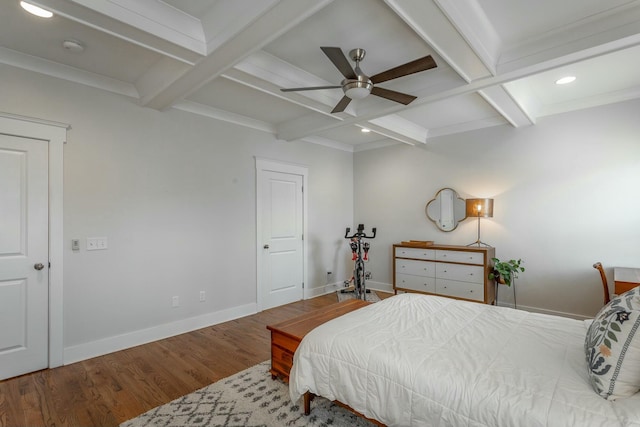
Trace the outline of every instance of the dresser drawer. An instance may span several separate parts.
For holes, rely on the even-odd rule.
[[[431,249],[413,248],[402,248],[398,247],[400,248],[395,248],[395,256],[398,258],[407,258],[420,259],[431,260],[435,259],[435,250]]]
[[[478,247],[434,244],[424,247],[419,247],[401,244],[394,244],[392,252],[393,256],[393,279],[394,291],[419,292],[489,304],[494,304],[496,297],[496,293],[493,281],[489,281],[487,276],[492,264],[491,260],[495,255],[495,247]]]
[[[478,301],[484,301],[484,284],[464,282],[442,279],[438,279],[436,288],[436,292],[438,295],[462,298]]]
[[[404,274],[396,274],[395,280],[395,284],[396,288],[399,288],[413,290],[423,292],[435,293],[436,286],[434,277],[419,276]]]
[[[435,263],[430,261],[422,261],[402,259],[396,259],[396,274],[406,274],[420,276],[435,277]]]
[[[439,279],[444,279],[483,284],[484,284],[484,267],[480,266],[476,266],[442,263],[436,263],[436,277]]]
[[[484,257],[483,253],[475,252],[458,251],[444,250],[436,250],[435,256],[437,261],[442,261],[464,263],[482,265],[484,265]]]

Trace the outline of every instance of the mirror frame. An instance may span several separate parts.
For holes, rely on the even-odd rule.
[[[425,207],[425,213],[428,219],[432,221],[439,230],[446,232],[450,232],[456,229],[460,222],[467,218],[466,213],[466,204],[465,200],[461,198],[455,190],[448,187],[446,187],[439,190],[436,194],[433,199],[429,201]],[[443,194],[446,194],[450,192],[451,196],[451,206],[445,207],[451,214],[451,217],[445,222],[443,222],[442,214],[443,210]],[[447,225],[452,222],[451,226]]]

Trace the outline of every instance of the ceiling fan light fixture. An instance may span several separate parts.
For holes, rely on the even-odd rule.
[[[343,90],[346,96],[352,99],[362,99],[368,96],[371,92],[373,85],[370,81],[350,81],[343,85]]]
[[[21,1],[20,4],[23,9],[32,14],[40,17],[47,18],[51,18],[53,15],[53,13],[38,6],[32,4],[25,1]]]

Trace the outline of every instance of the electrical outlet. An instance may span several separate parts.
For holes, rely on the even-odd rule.
[[[372,273],[369,271],[365,271],[365,279],[367,280],[371,280],[372,278]]]
[[[80,249],[80,240],[78,239],[72,239],[71,244],[73,252],[74,251],[79,251]]]
[[[199,300],[200,302],[204,302],[206,299],[205,295],[205,291],[200,291],[199,296]]]
[[[173,296],[172,299],[172,307],[174,308],[179,307],[179,297],[177,296]]]

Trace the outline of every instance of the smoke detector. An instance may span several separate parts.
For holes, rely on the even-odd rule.
[[[62,44],[65,49],[71,52],[76,53],[80,53],[84,51],[84,47],[82,43],[76,40],[70,39],[66,39]]]

